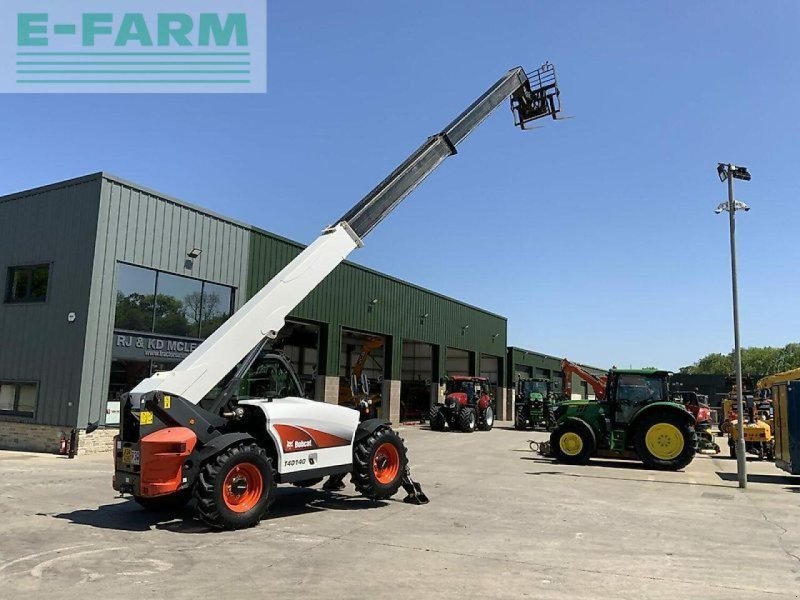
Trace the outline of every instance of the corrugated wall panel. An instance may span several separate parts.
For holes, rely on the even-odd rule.
[[[47,302],[40,304],[0,304],[0,380],[31,380],[39,383],[35,423],[71,427],[78,409],[81,375],[81,353],[85,342],[91,273],[90,267],[95,243],[100,181],[100,176],[91,176],[0,198],[0,279],[4,293],[9,266],[43,263],[51,264]],[[70,324],[66,318],[69,312],[76,312],[76,321]],[[0,419],[27,422],[32,420],[2,416]]]
[[[204,213],[174,201],[134,187],[115,178],[105,177],[99,195],[99,229],[95,249],[89,314],[94,323],[88,334],[84,354],[84,375],[81,387],[81,411],[77,421],[80,427],[101,418],[109,379],[116,285],[116,262],[120,261],[235,287],[237,307],[241,305],[246,292],[244,288],[249,264],[249,231],[244,227]],[[194,260],[191,268],[186,267],[187,252],[196,247],[202,250],[200,257]],[[238,242],[226,245],[219,241],[225,236]]]
[[[325,322],[338,326],[452,347],[505,358],[507,319],[350,263],[343,263],[290,315],[296,318]],[[260,231],[255,231],[251,238],[250,275],[248,279],[248,295],[253,295],[292,258],[301,251],[302,246]],[[338,361],[334,360],[328,363],[328,374],[338,374]],[[420,316],[429,312],[429,317],[421,321]],[[370,306],[370,300],[378,298],[377,304]]]

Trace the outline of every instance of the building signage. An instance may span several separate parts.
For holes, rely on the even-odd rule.
[[[3,0],[0,4],[0,92],[37,93],[266,93],[266,0],[67,0]]]
[[[150,334],[128,332],[115,330],[113,336],[112,356],[116,359],[129,360],[157,360],[161,359],[174,360],[182,360],[198,347],[202,341],[193,339],[168,337]]]

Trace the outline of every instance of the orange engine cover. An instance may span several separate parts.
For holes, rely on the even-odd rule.
[[[140,477],[140,488],[141,496],[150,497],[163,495],[175,492],[181,486],[183,465],[185,460],[192,452],[197,442],[197,437],[190,429],[183,427],[173,427],[160,430],[143,437],[140,442],[140,462],[141,466]]]

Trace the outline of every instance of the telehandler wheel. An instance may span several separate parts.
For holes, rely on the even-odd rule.
[[[172,494],[162,496],[150,497],[134,496],[134,501],[146,510],[156,512],[163,512],[179,510],[187,504],[192,497],[192,490],[188,488]]]
[[[474,410],[465,406],[460,409],[457,416],[457,421],[460,431],[469,433],[474,432],[476,428],[477,422],[476,414]]]
[[[515,429],[520,430],[527,430],[527,421],[525,407],[526,406],[522,405],[517,408],[515,416],[514,425]]]
[[[484,410],[480,426],[481,431],[488,431],[492,429],[494,424],[494,414],[493,409],[490,405]]]
[[[200,471],[195,489],[198,515],[200,519],[210,526],[217,529],[240,529],[254,526],[262,519],[274,499],[275,481],[272,461],[267,455],[264,449],[254,442],[245,442],[230,447],[212,458]]]
[[[550,444],[551,451],[558,461],[570,464],[587,464],[594,451],[594,443],[588,431],[584,428],[574,424],[567,423],[557,428],[551,433]]]
[[[373,500],[381,500],[389,498],[395,494],[401,485],[403,476],[407,466],[407,452],[402,439],[397,433],[390,428],[385,426],[379,428],[366,438],[355,445],[353,453],[353,470],[351,476],[351,480],[357,491],[364,496]]]
[[[430,410],[430,428],[435,431],[440,431],[444,430],[446,423],[446,418],[442,410],[442,406],[438,404],[434,404]]]
[[[658,412],[643,417],[637,426],[634,435],[634,444],[637,454],[646,466],[651,469],[676,471],[684,468],[693,461],[697,441],[694,425],[677,415],[666,412]]]

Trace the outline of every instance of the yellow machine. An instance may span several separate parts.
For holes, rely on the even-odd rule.
[[[774,411],[775,459],[776,466],[794,475],[800,475],[800,369],[795,369],[766,377],[759,381],[757,386],[759,390],[769,389],[771,393]]]
[[[760,459],[774,460],[774,451],[773,424],[771,420],[771,403],[767,400],[759,398],[757,393],[752,392],[752,381],[748,377],[743,383],[744,410],[745,410],[743,429],[746,452],[755,455]],[[738,423],[739,416],[736,406],[737,393],[735,384],[733,384],[729,393],[722,403],[724,419],[720,426],[720,430],[728,436],[728,443],[731,458],[736,456],[736,444],[739,438]]]

